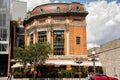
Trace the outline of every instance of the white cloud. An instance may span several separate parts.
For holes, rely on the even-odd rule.
[[[27,2],[27,9],[31,11],[32,9],[39,5],[43,4],[50,3],[50,0],[20,0],[18,1],[23,1]]]
[[[95,43],[90,43],[88,44],[87,45],[87,50],[92,48],[95,47],[100,47],[100,45],[98,45]]]
[[[59,1],[57,0],[55,0],[54,3],[59,3]]]
[[[104,0],[102,1],[100,1],[92,2],[87,5],[86,4],[86,8],[88,12],[88,16],[86,18],[87,22],[86,20],[87,24],[87,38],[88,46],[89,48],[89,42],[90,44],[94,43],[93,44],[92,46],[96,44],[100,44],[99,45],[109,41],[112,40],[119,38],[120,38],[120,34],[119,36],[120,32],[120,4],[116,3],[115,1],[108,3]]]

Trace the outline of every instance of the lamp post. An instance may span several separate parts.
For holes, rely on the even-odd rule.
[[[93,62],[93,70],[95,74],[96,72],[96,67],[94,66],[96,66],[95,63],[95,62],[99,60],[98,56],[96,56],[96,52],[94,51],[92,51],[92,54],[91,54],[89,59],[88,60]]]
[[[82,64],[81,58],[79,58],[77,57],[75,61],[75,63],[79,64],[79,80],[80,80],[81,76],[80,71],[81,70],[80,67],[81,62]]]
[[[93,64],[93,68],[94,72],[96,72],[95,65],[95,56],[96,52],[94,51],[92,51],[93,60],[92,58]]]

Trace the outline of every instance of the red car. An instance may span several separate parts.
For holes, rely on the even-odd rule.
[[[92,76],[92,80],[119,80],[116,78],[105,75],[101,74],[103,75],[100,74],[98,75]]]

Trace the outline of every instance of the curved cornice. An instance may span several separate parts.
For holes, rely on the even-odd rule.
[[[32,19],[42,17],[55,16],[62,16],[60,15],[64,16],[68,16],[75,15],[73,16],[77,15],[76,16],[82,15],[85,16],[89,13],[85,10],[85,8],[82,4],[78,3],[50,3],[48,4],[40,5],[36,7],[30,12],[26,15],[26,17],[24,21],[24,25],[25,24],[28,22],[29,24],[29,21],[34,20]],[[61,8],[60,9],[58,12],[57,8]]]

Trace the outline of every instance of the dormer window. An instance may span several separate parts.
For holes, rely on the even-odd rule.
[[[76,9],[76,11],[79,11],[79,6],[77,6]]]
[[[57,7],[57,12],[60,12],[60,7]]]

